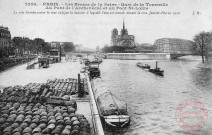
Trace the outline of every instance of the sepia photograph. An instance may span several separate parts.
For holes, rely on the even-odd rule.
[[[212,135],[212,14],[212,0],[108,0],[0,0],[0,135]]]

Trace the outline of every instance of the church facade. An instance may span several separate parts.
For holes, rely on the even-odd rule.
[[[130,47],[135,47],[135,36],[133,35],[129,35],[127,29],[125,29],[125,24],[123,20],[123,29],[122,27],[121,32],[119,36],[118,31],[115,27],[112,31],[111,38],[111,46],[115,46]]]

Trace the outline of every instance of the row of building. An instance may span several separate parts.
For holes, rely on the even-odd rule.
[[[125,24],[123,20],[123,27],[121,30],[120,35],[117,29],[115,27],[112,31],[111,38],[111,46],[120,46],[125,47],[132,48],[134,49],[127,49],[126,52],[149,52],[170,53],[176,53],[191,54],[192,47],[194,43],[193,41],[183,39],[175,38],[163,38],[155,40],[154,44],[151,46],[141,46],[143,45],[138,46],[138,45],[135,41],[135,36],[133,35],[128,34],[128,30],[125,28]],[[12,46],[11,35],[9,30],[8,27],[6,27],[0,26],[0,50],[7,50],[3,52],[9,53],[9,47],[11,47]],[[58,45],[58,43],[50,43],[51,46]],[[80,45],[78,48],[82,48]]]
[[[13,46],[13,42],[12,42],[10,30],[6,27],[0,26],[0,57],[4,56],[8,56],[11,55],[9,50],[13,50],[11,49]],[[51,49],[52,49],[56,50],[60,48],[62,53],[63,51],[64,53],[64,45],[62,45],[66,42],[49,42],[48,44],[50,45]],[[77,51],[81,52],[86,51],[84,52],[89,51],[89,49],[84,47],[81,45],[75,45],[76,52]],[[29,54],[29,50],[28,52],[24,52],[28,54]],[[23,39],[25,39],[24,37]],[[28,40],[30,40],[29,38]],[[67,41],[66,43],[68,43]],[[26,49],[25,51],[27,51]]]
[[[9,53],[9,47],[11,47],[12,46],[11,35],[9,30],[8,27],[6,27],[0,26],[0,48],[0,53],[2,53],[3,51],[2,52],[1,50],[4,50],[4,52],[5,53]],[[1,54],[0,55],[1,57]]]

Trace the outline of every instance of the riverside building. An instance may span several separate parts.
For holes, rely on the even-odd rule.
[[[12,44],[10,31],[9,31],[8,27],[6,27],[0,26],[0,48],[2,51],[3,49],[7,56],[8,54],[9,56],[9,48]]]
[[[119,36],[118,31],[115,27],[112,31],[111,38],[111,46],[116,46],[131,47],[135,47],[135,37],[134,35],[130,35],[129,36],[128,31],[129,30],[125,29],[125,24],[123,20],[123,27]]]
[[[166,53],[178,53],[189,54],[191,53],[191,49],[193,42],[189,40],[174,38],[163,38],[155,40],[154,45],[155,45],[157,49],[156,50],[157,52]]]

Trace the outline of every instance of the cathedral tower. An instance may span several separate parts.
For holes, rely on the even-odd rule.
[[[115,27],[112,31],[111,36],[111,46],[116,45],[117,45],[117,39],[118,31]]]
[[[115,27],[112,31],[111,34],[111,46],[117,46],[130,47],[134,47],[135,45],[135,39],[134,35],[128,35],[128,32],[126,28],[125,27],[125,23],[123,19],[123,27],[122,27],[120,35],[119,36],[118,31]]]

